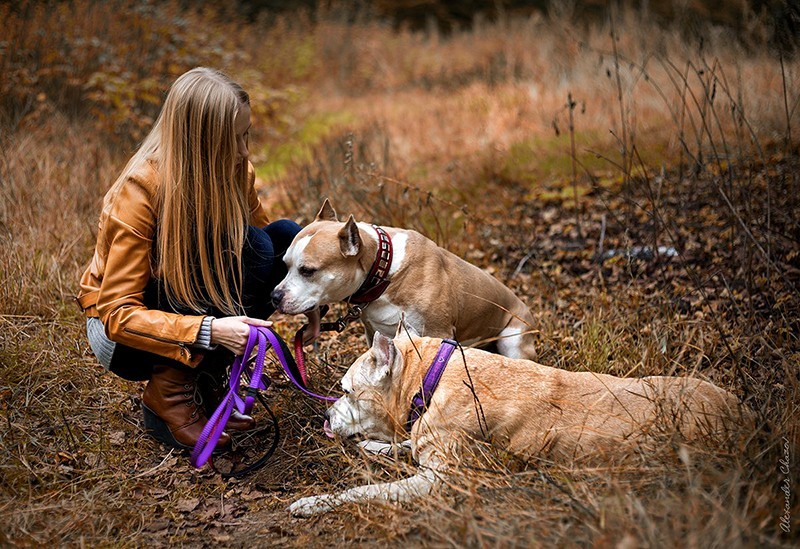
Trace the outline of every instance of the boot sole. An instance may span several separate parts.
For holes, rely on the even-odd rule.
[[[163,444],[176,449],[192,451],[193,447],[184,444],[176,440],[166,423],[157,415],[145,405],[142,405],[145,432]],[[213,456],[225,452],[228,447],[222,447],[214,449]]]

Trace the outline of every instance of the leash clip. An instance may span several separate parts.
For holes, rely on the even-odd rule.
[[[349,308],[347,313],[336,322],[343,327],[338,331],[342,331],[346,325],[348,323],[354,320],[358,320],[362,313],[363,307],[358,305],[354,305]]]
[[[358,305],[350,306],[346,314],[331,322],[321,323],[320,326],[320,331],[335,331],[339,333],[343,332],[349,323],[360,318],[364,307]]]

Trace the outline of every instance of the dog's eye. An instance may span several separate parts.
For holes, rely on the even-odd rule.
[[[314,275],[317,271],[317,269],[308,267],[307,266],[303,266],[298,269],[299,274],[304,277],[310,277]]]

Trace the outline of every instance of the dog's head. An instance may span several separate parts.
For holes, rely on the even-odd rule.
[[[301,231],[294,239],[284,256],[288,271],[287,275],[273,291],[271,297],[278,310],[288,314],[297,314],[309,311],[321,305],[344,300],[357,291],[368,273],[361,265],[360,258],[363,247],[361,237],[355,220],[352,214],[346,223],[339,222],[335,211],[326,198],[315,220]]]
[[[374,440],[393,441],[397,430],[397,423],[392,417],[389,409],[395,389],[399,387],[404,365],[403,353],[399,351],[393,340],[376,332],[370,349],[357,359],[346,373],[341,382],[342,389],[345,394],[332,405],[326,413],[326,426],[335,434],[345,437],[360,436]]]

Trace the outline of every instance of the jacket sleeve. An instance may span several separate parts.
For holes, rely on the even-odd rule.
[[[255,186],[255,171],[252,163],[248,162],[248,184],[250,215],[250,225],[262,228],[267,226],[269,222],[268,216],[261,205]]]
[[[132,347],[144,349],[195,367],[204,356],[189,347],[196,341],[204,317],[181,315],[144,307],[144,292],[151,275],[151,250],[153,242],[154,213],[143,188],[131,179],[124,185],[116,202],[119,206],[110,213],[102,230],[101,239],[108,249],[104,273],[97,299],[97,311],[104,325],[109,339]]]

